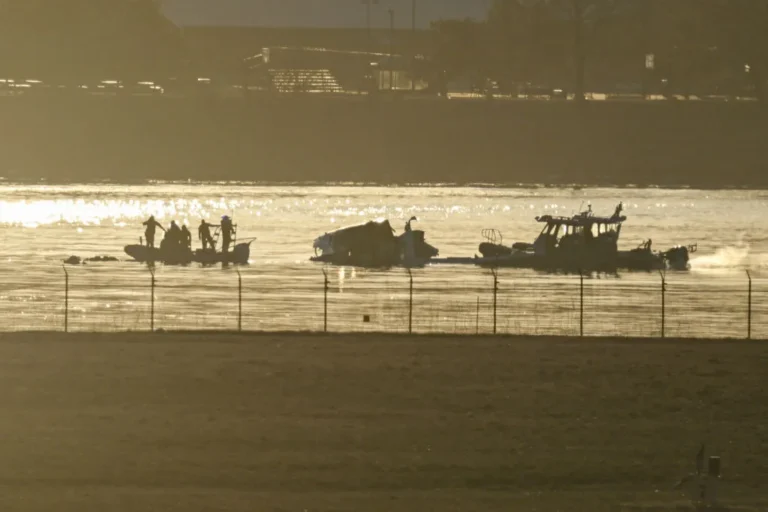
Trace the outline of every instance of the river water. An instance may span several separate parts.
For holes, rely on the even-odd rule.
[[[0,185],[0,313],[0,330],[63,329],[65,318],[71,330],[137,330],[154,328],[177,329],[320,330],[326,325],[333,331],[406,331],[429,332],[493,332],[493,275],[473,266],[433,266],[413,271],[414,291],[411,303],[408,272],[401,269],[369,271],[351,268],[328,268],[328,293],[324,293],[324,266],[309,262],[314,237],[329,230],[375,218],[389,218],[399,233],[408,217],[419,217],[413,226],[426,231],[428,241],[440,249],[440,256],[474,256],[484,228],[500,229],[506,243],[533,240],[541,228],[533,217],[543,214],[571,215],[591,203],[594,213],[610,215],[621,200],[627,217],[619,246],[630,249],[649,237],[658,250],[681,244],[699,243],[690,272],[668,273],[664,310],[665,335],[744,337],[748,331],[748,269],[753,278],[751,335],[767,337],[768,275],[768,191],[667,189],[555,188],[312,186],[262,186],[254,184],[149,184],[141,186],[103,185]],[[528,270],[501,270],[496,301],[497,332],[536,334],[579,334],[656,336],[662,334],[660,275],[625,272],[617,276],[588,276],[585,280],[583,310],[579,277],[538,274]],[[241,268],[242,310],[238,304],[238,268],[157,266],[154,312],[151,300],[151,277],[148,267],[128,260],[122,248],[143,236],[141,222],[153,214],[165,226],[173,219],[188,225],[194,234],[202,217],[216,223],[223,213],[234,216],[240,238],[254,238],[250,265]],[[70,256],[115,256],[124,261],[69,266],[69,301],[65,308],[65,276],[61,261]]]

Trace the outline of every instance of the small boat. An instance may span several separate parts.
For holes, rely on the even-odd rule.
[[[630,250],[617,252],[618,263],[617,264],[618,268],[634,270],[688,270],[690,267],[689,262],[690,254],[697,252],[697,244],[685,246],[676,246],[664,251],[656,252],[651,249],[652,241],[650,239],[640,244],[637,248]]]
[[[418,219],[414,217],[407,222],[404,233],[396,237],[395,232],[388,220],[378,220],[342,228],[323,234],[314,241],[315,256],[309,259],[316,262],[374,268],[398,266],[422,266],[438,255],[440,251],[425,241],[425,231],[411,230],[411,222]]]
[[[154,262],[172,265],[183,265],[192,263],[211,264],[225,263],[232,264],[247,264],[250,256],[250,246],[252,241],[236,244],[232,250],[225,253],[214,250],[206,250],[198,249],[193,251],[185,247],[172,247],[161,244],[161,248],[148,247],[144,245],[127,245],[124,249],[128,255],[138,262]]]
[[[534,243],[515,243],[510,247],[504,245],[501,233],[497,230],[486,230],[482,233],[486,239],[478,248],[483,257],[475,257],[474,263],[483,266],[529,268],[551,271],[614,271],[619,269],[634,270],[686,270],[689,266],[689,255],[697,249],[695,245],[673,247],[667,251],[657,252],[652,250],[650,240],[635,249],[627,251],[618,251],[618,241],[626,216],[622,215],[623,205],[619,204],[611,217],[598,217],[593,214],[590,205],[589,210],[570,217],[545,215],[536,217],[536,221],[545,225]]]

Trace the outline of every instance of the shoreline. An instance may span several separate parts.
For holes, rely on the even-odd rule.
[[[331,339],[344,341],[361,338],[365,341],[379,342],[385,339],[391,342],[403,343],[436,340],[461,341],[504,342],[515,344],[540,343],[551,344],[608,345],[715,345],[753,345],[763,343],[768,340],[757,338],[703,338],[612,336],[580,336],[496,334],[406,333],[395,333],[370,331],[364,332],[269,331],[205,330],[165,330],[159,329],[154,332],[146,331],[122,331],[110,332],[88,331],[74,331],[67,333],[60,331],[0,331],[0,343],[5,342],[28,341],[29,338],[49,337],[58,337],[65,338],[69,341],[103,341],[103,338],[113,338],[115,342],[139,338],[143,341],[173,342],[182,341],[206,341],[200,338],[219,337],[226,341],[238,343],[268,339],[291,340],[295,342],[314,341],[321,339]]]
[[[312,188],[335,187],[364,188],[402,188],[406,189],[423,188],[467,188],[508,190],[513,189],[571,189],[578,190],[601,189],[636,190],[683,190],[708,192],[713,191],[768,191],[768,184],[759,187],[746,185],[731,185],[704,187],[683,184],[679,185],[666,185],[650,184],[646,185],[628,184],[597,184],[575,183],[552,184],[540,183],[488,183],[460,182],[448,183],[410,182],[398,183],[376,182],[347,182],[287,181],[226,181],[204,180],[160,180],[144,179],[137,181],[118,181],[107,179],[88,181],[59,181],[52,179],[8,180],[0,175],[0,186],[121,186],[129,187],[138,186],[211,186],[252,188],[261,187],[301,187]]]

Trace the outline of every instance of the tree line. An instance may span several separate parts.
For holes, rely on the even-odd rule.
[[[0,71],[6,78],[22,77],[65,82],[69,80],[81,82],[91,79],[150,80],[154,77],[167,76],[180,66],[185,58],[181,31],[161,14],[159,0],[0,0]]]
[[[645,92],[663,90],[685,95],[750,89],[760,99],[765,99],[768,58],[768,0],[494,0],[486,20],[443,20],[433,24],[435,43],[434,62],[449,78],[471,77],[479,90],[492,80],[501,89],[511,91],[523,85],[539,84],[566,88],[578,98],[583,98],[586,90],[625,82],[639,85]]]
[[[485,20],[443,20],[432,24],[432,65],[445,80],[469,77],[477,89],[487,89],[489,83],[506,92],[536,86],[563,88],[582,99],[587,90],[607,89],[622,83],[641,86],[647,93],[662,89],[685,95],[749,89],[758,97],[765,100],[768,71],[768,0],[494,0]],[[0,78],[21,77],[62,82],[94,79],[147,80],[168,78],[188,70],[191,58],[182,30],[164,17],[158,0],[0,0]]]

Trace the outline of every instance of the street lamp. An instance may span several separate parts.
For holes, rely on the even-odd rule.
[[[416,36],[416,26],[417,4],[417,0],[412,0],[412,34],[411,38],[412,50],[411,75],[411,90],[415,92],[416,86],[416,49],[417,45]]]
[[[380,0],[361,0],[361,4],[365,5],[366,11],[366,22],[367,34],[368,40],[369,52],[373,52],[372,44],[371,21],[371,9],[372,5],[378,5]]]
[[[390,23],[389,62],[389,79],[390,91],[394,91],[393,72],[394,63],[393,60],[394,38],[394,17],[395,13],[394,9],[391,8],[389,9]]]

